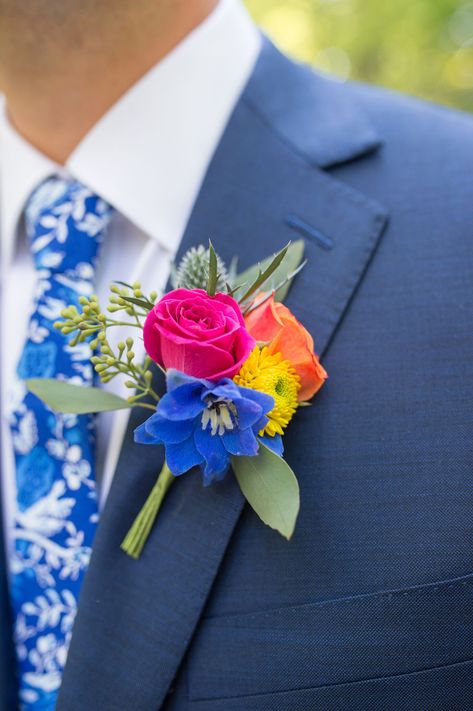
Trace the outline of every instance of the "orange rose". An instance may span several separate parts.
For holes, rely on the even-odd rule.
[[[299,394],[299,401],[309,400],[321,387],[328,376],[325,370],[320,363],[318,357],[314,352],[314,344],[311,335],[293,315],[289,309],[281,303],[274,301],[274,294],[268,300],[249,313],[245,320],[246,328],[256,341],[267,342],[270,353],[281,353],[285,359],[290,361],[301,379],[301,388]]]

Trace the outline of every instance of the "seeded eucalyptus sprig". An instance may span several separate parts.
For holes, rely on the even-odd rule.
[[[118,343],[116,353],[112,348],[105,335],[102,331],[97,338],[99,354],[90,359],[102,382],[107,383],[118,375],[122,375],[128,378],[124,383],[125,387],[135,390],[135,394],[128,397],[128,401],[131,406],[150,395],[158,402],[159,398],[152,388],[152,381],[153,375],[150,368],[152,361],[147,355],[142,364],[136,362],[135,354],[133,350],[134,339],[129,337],[123,342]]]
[[[111,293],[107,310],[111,313],[125,311],[127,315],[134,317],[136,321],[147,316],[148,312],[154,307],[158,295],[156,291],[151,292],[150,296],[146,297],[142,291],[140,282],[135,282],[132,286],[125,282],[117,281],[110,286]]]
[[[82,308],[81,312],[75,305],[70,305],[61,311],[62,321],[58,321],[53,325],[67,335],[76,333],[70,342],[71,347],[113,326],[121,326],[143,328],[143,319],[153,307],[157,297],[157,292],[152,292],[148,298],[143,295],[140,282],[136,282],[132,285],[114,283],[110,287],[110,295],[107,309],[109,313],[123,312],[124,316],[129,316],[131,320],[118,320],[105,314],[101,309],[97,296],[93,295],[89,298],[85,296],[79,296],[79,303]]]
[[[133,348],[135,339],[129,337],[114,349],[107,338],[107,330],[114,326],[136,327],[142,330],[144,318],[153,307],[158,293],[152,292],[149,297],[144,296],[139,281],[132,285],[120,282],[112,284],[110,288],[110,295],[107,311],[113,314],[121,312],[123,318],[119,320],[102,312],[97,296],[93,295],[89,298],[82,295],[79,299],[81,311],[74,305],[69,306],[61,312],[62,319],[53,325],[63,333],[72,337],[68,345],[73,346],[90,339],[91,349],[97,353],[91,357],[91,361],[102,383],[107,383],[118,375],[128,377],[124,386],[136,392],[127,398],[129,404],[133,405],[150,395],[158,402],[159,398],[152,388],[151,359],[147,356],[143,363],[137,363]]]

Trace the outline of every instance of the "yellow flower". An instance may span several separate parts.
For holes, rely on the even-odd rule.
[[[266,346],[261,349],[256,346],[234,379],[235,384],[269,394],[274,398],[275,406],[268,414],[269,421],[265,427],[259,434],[273,436],[277,434],[282,435],[285,428],[292,418],[298,406],[298,394],[301,386],[300,379],[290,361],[283,359],[281,353],[270,354]]]

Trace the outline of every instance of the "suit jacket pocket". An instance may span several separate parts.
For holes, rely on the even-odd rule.
[[[473,658],[473,574],[464,577],[412,588],[242,614],[203,619],[189,655],[188,679],[190,701],[198,701],[260,695],[346,684],[410,674],[465,662]]]

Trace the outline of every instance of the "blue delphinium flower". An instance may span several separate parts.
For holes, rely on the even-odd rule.
[[[274,406],[274,399],[267,394],[236,385],[232,380],[226,378],[216,383],[186,375],[170,368],[167,374],[167,392],[158,403],[157,411],[135,430],[135,442],[145,444],[164,444],[167,464],[174,476],[181,475],[197,465],[202,469],[204,486],[223,478],[229,466],[231,456],[257,456],[259,447],[258,434],[268,422],[266,415]],[[264,437],[264,444],[280,454],[282,449],[281,437],[273,437],[270,442]]]

